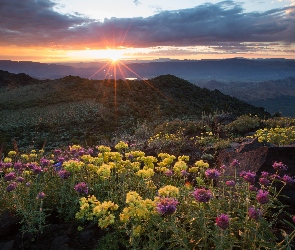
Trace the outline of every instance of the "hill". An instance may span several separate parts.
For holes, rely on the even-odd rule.
[[[229,83],[212,80],[213,81],[200,81],[196,82],[197,86],[205,88],[212,90],[218,89],[223,93],[228,95],[233,96],[241,100],[256,106],[261,106],[265,108],[268,112],[272,113],[281,112],[283,116],[288,116],[295,117],[295,77],[288,77],[288,78],[276,80],[270,80],[258,82],[229,82]]]
[[[0,92],[0,115],[1,119],[0,130],[2,143],[10,144],[14,137],[20,146],[36,146],[41,147],[45,144],[49,147],[57,147],[71,143],[81,143],[94,144],[98,141],[110,139],[114,133],[120,133],[133,134],[139,123],[158,124],[165,121],[176,119],[186,119],[195,120],[201,117],[202,113],[229,112],[237,115],[248,114],[256,114],[261,117],[271,116],[263,108],[259,108],[224,94],[217,90],[211,91],[207,89],[203,89],[187,81],[171,75],[164,75],[144,81],[112,80],[90,80],[74,76],[69,76],[55,80],[30,80],[28,85],[20,80],[24,75],[16,75],[1,71],[2,78],[13,80],[19,84],[14,88],[10,88],[4,83],[0,84],[5,91]]]

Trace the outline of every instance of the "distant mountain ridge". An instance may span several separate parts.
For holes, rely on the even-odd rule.
[[[209,89],[210,90],[214,90],[216,89],[227,95],[233,96],[241,100],[256,106],[261,106],[266,108],[270,113],[281,112],[285,116],[295,116],[295,77],[288,77],[288,78],[276,80],[271,80],[259,82],[231,82],[227,83],[213,80],[211,81],[199,81],[195,83],[197,86]]]
[[[233,81],[246,82],[252,81],[254,82],[281,79],[289,77],[295,77],[295,60],[277,59],[266,59],[262,60],[240,59],[233,59],[209,60],[170,60],[162,62],[157,61],[145,62],[134,62],[122,61],[118,63],[121,69],[116,71],[116,79],[134,78],[143,79],[150,79],[160,75],[166,75],[168,74],[175,75],[191,82],[199,80],[213,80],[229,82]],[[39,79],[58,79],[70,75],[74,75],[91,79],[98,79],[114,78],[114,72],[108,70],[110,65],[106,66],[107,62],[79,63],[69,63],[66,65],[50,63],[43,63],[23,61],[0,60],[0,69],[8,71],[12,73],[24,73]]]

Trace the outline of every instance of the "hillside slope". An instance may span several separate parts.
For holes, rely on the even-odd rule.
[[[0,131],[2,135],[2,141],[10,142],[14,138],[24,144],[35,144],[50,143],[54,146],[77,141],[92,143],[110,133],[117,132],[132,133],[139,122],[147,121],[152,124],[178,118],[183,119],[196,119],[201,116],[202,112],[210,113],[216,112],[230,112],[238,115],[251,113],[263,117],[271,115],[262,109],[258,108],[232,97],[222,94],[219,90],[212,91],[200,88],[191,83],[171,75],[164,75],[145,81],[101,80],[90,80],[72,76],[68,76],[57,80],[35,81],[28,84],[21,84],[16,88],[8,88],[0,93]]]

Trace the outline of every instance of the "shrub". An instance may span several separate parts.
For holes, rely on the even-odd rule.
[[[259,128],[260,124],[260,118],[256,116],[246,115],[245,115],[238,117],[236,120],[226,126],[226,130],[230,133],[232,134],[243,135],[248,132],[250,132]]]

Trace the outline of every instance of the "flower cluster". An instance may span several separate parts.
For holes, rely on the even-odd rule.
[[[173,214],[176,210],[178,202],[176,199],[172,198],[158,198],[160,199],[156,199],[156,209],[159,214],[164,215],[169,215]]]
[[[168,197],[175,198],[179,196],[179,188],[176,187],[171,185],[168,185],[163,187],[158,190],[158,195],[162,197]]]
[[[203,188],[199,189],[196,189],[193,193],[193,195],[197,201],[202,202],[207,202],[211,199],[212,195],[211,191]]]
[[[229,226],[229,219],[228,215],[224,214],[222,214],[216,217],[216,222],[217,226],[224,230],[226,230]]]

